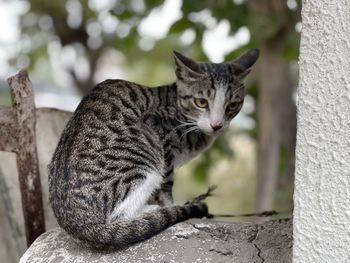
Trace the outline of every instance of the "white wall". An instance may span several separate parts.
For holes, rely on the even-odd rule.
[[[298,124],[296,158],[296,164],[294,228],[294,263],[323,263],[345,263],[350,262],[350,0],[303,0],[302,18],[303,22],[302,35],[300,51],[300,80],[298,94]]]

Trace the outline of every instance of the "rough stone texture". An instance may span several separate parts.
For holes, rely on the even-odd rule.
[[[304,0],[302,14],[303,25],[300,52],[300,81],[298,93],[298,127],[296,157],[295,204],[294,217],[294,263],[350,262],[350,113],[350,0],[332,0],[328,1],[312,0]]]
[[[292,261],[292,220],[280,221],[271,221],[260,225],[250,224],[240,224],[222,223],[205,220],[191,220],[176,225],[149,240],[135,245],[125,250],[104,252],[91,250],[83,247],[59,228],[50,230],[39,237],[21,258],[20,263],[27,263],[34,262],[38,263],[63,262],[96,262],[100,263],[109,262],[127,263],[148,262],[172,262],[176,263],[185,262],[209,262],[222,263],[226,262],[245,263],[258,263],[262,262],[269,263],[287,263]]]
[[[16,161],[16,156],[14,153],[0,152],[0,244],[0,262],[4,262],[9,263],[18,261],[21,255],[25,252],[26,246],[24,225],[22,212],[20,191]],[[40,175],[42,185],[44,209],[45,213],[45,223],[48,230],[58,226],[50,208],[48,199],[47,166],[59,139],[61,133],[72,113],[70,113],[53,109],[41,108],[36,111],[37,122],[36,123],[36,136]]]

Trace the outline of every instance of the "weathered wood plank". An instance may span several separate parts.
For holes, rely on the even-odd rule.
[[[15,152],[17,144],[16,129],[17,126],[15,120],[15,115],[13,109],[9,107],[4,107],[0,106],[0,151]]]
[[[26,71],[20,71],[18,74],[13,76],[8,79],[8,83],[11,88],[11,94],[13,106],[13,111],[15,118],[16,127],[14,131],[16,135],[17,141],[16,151],[17,157],[17,164],[22,201],[22,207],[24,218],[26,232],[27,244],[28,246],[41,234],[45,231],[45,225],[43,209],[41,185],[39,172],[35,133],[35,125],[36,121],[34,99],[32,86]]]

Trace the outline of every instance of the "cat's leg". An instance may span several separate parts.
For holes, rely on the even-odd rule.
[[[160,188],[161,184],[163,178],[159,174],[158,172],[151,172],[146,174],[145,179],[141,181],[140,179],[136,184],[138,185],[134,185],[128,192],[123,200],[114,208],[112,212],[107,219],[107,222],[111,222],[119,218],[125,219],[129,219],[134,218],[141,213],[146,210],[150,211],[151,207],[147,208],[146,202],[149,199],[153,192]]]
[[[170,206],[173,204],[173,200],[171,191],[164,191],[164,189],[162,189],[163,183],[160,190],[159,188],[152,196],[151,196],[147,202],[147,205],[151,207],[154,206],[162,207],[166,206]]]
[[[165,182],[161,184],[161,188],[159,194],[159,202],[161,205],[162,206],[169,206],[173,205],[173,199],[172,192],[173,184],[173,180],[172,180]]]
[[[147,204],[152,205],[156,204],[162,207],[166,206],[170,206],[173,205],[173,198],[172,194],[173,182],[173,167],[171,166],[165,173],[163,179],[164,180],[161,185],[159,190],[156,191],[150,198],[147,203]]]
[[[173,200],[172,191],[174,183],[173,181],[174,173],[174,168],[172,164],[170,165],[169,165],[164,175],[164,178],[162,183],[160,189],[159,199],[163,206],[169,206],[173,205]],[[168,162],[171,160],[167,160]]]

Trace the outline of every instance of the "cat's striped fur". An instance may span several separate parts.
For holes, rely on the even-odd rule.
[[[60,226],[73,236],[96,246],[110,246],[121,248],[148,238],[176,223],[194,217],[200,218],[209,215],[206,203],[194,202],[181,206],[172,204],[173,170],[207,147],[218,133],[209,127],[220,124],[224,128],[239,111],[243,103],[244,91],[242,80],[258,57],[258,50],[250,50],[232,63],[216,64],[195,62],[175,52],[177,82],[171,85],[150,88],[122,80],[107,80],[99,84],[81,102],[64,130],[49,167],[49,181],[50,201]],[[193,100],[198,97],[206,100],[208,104],[205,109],[197,106]]]

